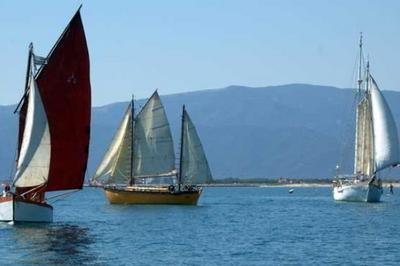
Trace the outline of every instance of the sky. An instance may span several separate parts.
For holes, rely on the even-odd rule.
[[[316,0],[184,0],[103,1],[99,0],[78,1],[74,0],[64,1],[42,0],[33,1],[13,0],[0,0],[0,105],[15,104],[21,97],[25,80],[26,63],[29,43],[33,41],[36,54],[46,56],[81,3],[83,4],[81,12],[90,53],[92,94],[93,106],[99,106],[118,101],[128,101],[133,93],[136,98],[148,98],[156,88],[161,95],[238,85],[257,87],[295,83],[329,85],[344,88],[353,87],[359,35],[362,30],[364,37],[364,50],[371,62],[371,71],[381,88],[385,90],[400,90],[400,1]]]

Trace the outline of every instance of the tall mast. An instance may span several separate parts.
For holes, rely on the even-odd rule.
[[[27,65],[26,76],[25,85],[24,94],[17,105],[16,109],[14,110],[14,114],[18,111],[26,96],[27,96],[29,80],[31,73],[32,62],[33,50],[33,43],[30,43],[29,46],[28,58]]]
[[[133,174],[134,166],[134,128],[134,116],[135,112],[134,105],[134,96],[132,93],[131,108],[131,155],[130,180],[129,184],[132,185],[135,183],[134,180]]]
[[[183,150],[184,132],[185,113],[185,105],[183,105],[182,109],[182,113],[181,130],[180,147],[180,156],[179,167],[178,184],[178,191],[182,190],[181,189],[182,177],[182,172]]]
[[[362,45],[363,45],[362,41],[363,37],[362,32],[360,32],[359,50],[359,61],[358,78],[358,92],[362,91],[361,90],[362,78]]]

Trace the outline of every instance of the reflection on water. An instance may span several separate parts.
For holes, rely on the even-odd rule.
[[[283,265],[400,265],[400,255],[398,248],[400,241],[398,225],[400,224],[400,195],[384,196],[379,204],[346,203],[344,204],[333,201],[330,188],[296,188],[295,193],[289,194],[286,188],[206,188],[198,206],[170,206],[152,205],[148,206],[112,205],[108,203],[102,190],[87,188],[81,193],[76,193],[67,200],[59,202],[55,209],[55,224],[10,225],[0,223],[0,265],[137,265]]]
[[[24,256],[19,256],[20,252],[16,251],[15,262],[23,264],[34,264],[38,263],[43,264],[69,265],[80,264],[91,264],[95,257],[89,251],[89,247],[94,241],[91,236],[88,228],[83,228],[73,224],[18,224],[13,227],[13,233],[12,235],[19,249],[19,251],[24,250]]]

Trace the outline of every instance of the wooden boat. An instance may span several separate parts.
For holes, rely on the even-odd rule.
[[[25,92],[16,110],[19,114],[19,130],[16,171],[10,191],[5,192],[4,196],[0,198],[0,221],[15,222],[53,222],[53,207],[46,202],[45,192],[82,188],[87,164],[90,133],[90,121],[91,103],[89,69],[89,58],[85,35],[79,10],[78,10],[46,58],[35,56],[32,43],[29,50]]]
[[[362,77],[362,35],[359,43],[360,51],[360,57],[358,77],[358,88],[356,96],[357,105],[356,110],[355,151],[354,174],[350,176],[342,176],[338,175],[334,178],[333,185],[333,196],[335,200],[340,201],[373,202],[379,202],[383,192],[382,183],[380,176],[381,171],[388,168],[397,166],[400,162],[400,154],[397,130],[395,122],[389,106],[386,101],[376,82],[371,75],[369,68],[369,62],[367,62],[365,78]],[[338,165],[336,169],[341,169]]]
[[[172,136],[164,108],[156,91],[149,99],[137,116],[134,115],[134,104],[133,99],[129,106],[108,150],[99,166],[91,183],[104,184],[105,194],[111,204],[187,204],[192,205],[196,204],[202,192],[202,188],[198,185],[212,181],[211,172],[198,135],[188,114],[183,106],[180,150],[179,173],[175,166],[175,155]],[[167,184],[154,184],[154,181],[160,181],[160,179],[167,179]]]

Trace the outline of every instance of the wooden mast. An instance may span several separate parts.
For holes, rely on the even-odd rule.
[[[134,96],[132,93],[131,106],[131,157],[130,178],[129,185],[131,186],[135,183],[133,175],[134,173],[134,134],[134,115],[135,111],[134,106]]]
[[[31,69],[31,64],[33,53],[33,44],[32,41],[29,45],[28,58],[27,65],[26,76],[25,85],[24,94],[18,103],[17,106],[14,111],[14,115],[18,111],[21,105],[26,97],[28,92],[28,88],[29,80]]]
[[[178,183],[178,191],[182,190],[181,189],[182,179],[182,171],[183,151],[184,131],[185,113],[185,105],[183,105],[182,110],[181,128],[180,148],[180,155],[179,166]]]

